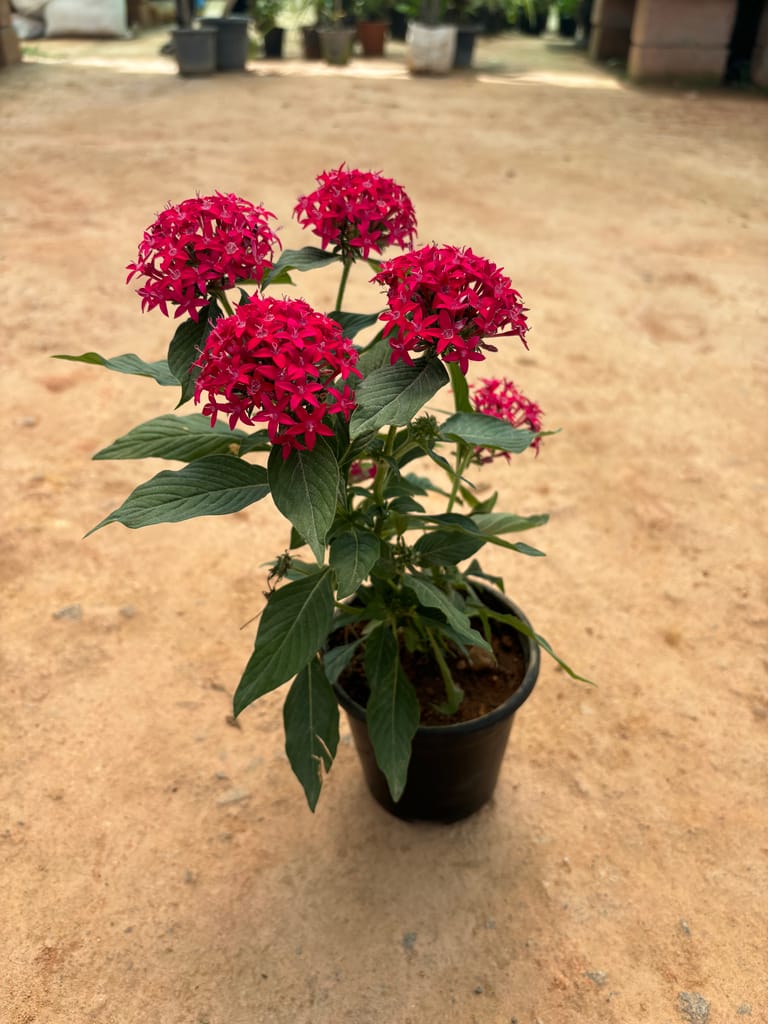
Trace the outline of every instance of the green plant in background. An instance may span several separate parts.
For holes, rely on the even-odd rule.
[[[277,26],[277,20],[285,8],[284,0],[249,0],[249,12],[254,24],[256,28],[261,34],[265,34]]]
[[[487,577],[475,556],[488,544],[522,557],[541,557],[542,551],[515,537],[547,522],[546,514],[522,515],[498,510],[495,492],[483,498],[471,476],[491,463],[503,468],[510,458],[542,443],[541,412],[511,381],[490,377],[471,387],[466,373],[511,338],[524,345],[528,319],[520,296],[499,268],[465,248],[433,244],[412,251],[417,220],[409,197],[391,178],[342,167],[319,175],[315,191],[299,198],[293,213],[321,244],[283,252],[270,224],[275,215],[236,196],[217,193],[167,207],[146,231],[128,275],[139,279],[142,306],[180,319],[166,357],[150,364],[131,354],[108,359],[95,353],[66,357],[180,388],[179,406],[194,398],[203,413],[160,416],[137,427],[95,455],[97,459],[163,458],[185,463],[182,469],[164,470],[142,484],[93,529],[116,523],[132,528],[237,512],[269,497],[291,526],[288,547],[270,563],[269,584],[251,655],[234,696],[234,714],[292,679],[284,711],[287,756],[313,810],[339,738],[339,712],[332,685],[355,657],[362,657],[370,689],[366,715],[373,748],[394,800],[402,793],[420,710],[417,678],[407,678],[400,652],[421,652],[433,659],[445,688],[438,712],[453,715],[464,698],[456,669],[460,658],[492,657],[491,630],[499,622],[533,639],[578,679],[544,639],[516,618],[492,609],[480,599],[475,582]],[[267,294],[292,284],[292,275],[330,266],[340,271],[336,302],[326,316],[304,301]],[[349,275],[356,266],[374,275],[375,310],[349,313],[343,305]],[[430,405],[444,387],[454,406],[447,414]],[[233,554],[240,568],[256,555],[253,548]],[[391,245],[405,251],[382,264],[377,259]],[[355,343],[362,330],[381,328],[364,346]],[[339,647],[333,639],[344,626],[348,637]]]
[[[356,19],[361,22],[389,22],[389,16],[390,4],[384,0],[353,0],[352,5],[352,11]]]

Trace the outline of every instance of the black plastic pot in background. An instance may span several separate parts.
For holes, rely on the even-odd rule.
[[[283,55],[284,29],[280,27],[273,27],[266,32],[263,37],[264,41],[264,57],[270,59],[280,59]]]
[[[388,13],[388,17],[390,25],[390,35],[392,39],[400,41],[405,41],[407,32],[408,22],[407,16],[394,8],[389,8]]]
[[[217,69],[221,71],[234,70],[244,70],[248,52],[248,18],[240,16],[232,16],[223,18],[207,17],[201,19],[201,24],[206,27],[215,29],[217,34],[216,45],[216,55]]]
[[[453,66],[458,69],[466,69],[472,67],[472,61],[475,45],[475,41],[481,30],[481,26],[477,25],[458,25],[456,47]]]
[[[396,803],[392,800],[385,777],[377,765],[367,730],[365,709],[351,699],[337,682],[334,687],[339,703],[347,714],[353,738],[369,790],[377,802],[393,815],[408,820],[428,820],[450,823],[463,819],[479,810],[493,795],[516,711],[531,694],[538,676],[540,659],[538,645],[522,635],[518,635],[526,664],[526,672],[518,690],[503,704],[481,718],[452,725],[419,727],[414,737],[406,785],[400,800]],[[505,613],[514,615],[527,625],[531,625],[521,611],[504,595],[492,588],[474,584],[489,605]]]

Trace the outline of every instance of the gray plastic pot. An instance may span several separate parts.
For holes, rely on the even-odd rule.
[[[235,15],[221,18],[211,17],[201,18],[201,24],[206,27],[214,29],[216,33],[216,66],[218,71],[244,70],[248,52],[248,18]]]
[[[538,677],[540,660],[538,644],[518,633],[526,665],[524,677],[516,692],[501,705],[482,717],[457,724],[419,727],[414,737],[406,784],[400,800],[393,802],[385,777],[377,765],[367,730],[365,709],[350,697],[337,682],[334,686],[338,702],[347,714],[354,742],[369,790],[377,802],[395,816],[409,820],[429,820],[450,823],[468,817],[489,801],[494,793],[515,713],[530,695]],[[518,607],[497,589],[473,581],[473,587],[482,592],[485,603],[501,612],[514,615],[530,628],[530,623]]]
[[[210,74],[216,71],[216,31],[209,28],[180,28],[172,31],[173,45],[180,75],[189,76]]]

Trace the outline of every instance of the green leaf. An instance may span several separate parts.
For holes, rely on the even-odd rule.
[[[493,610],[488,610],[488,614],[496,621],[507,624],[523,635],[533,640],[554,659],[572,679],[592,685],[597,685],[591,680],[578,674],[562,659],[557,655],[549,643],[538,633],[514,616],[500,613]]]
[[[471,537],[477,537],[479,528],[478,521],[483,521],[483,516],[466,516],[455,513],[438,514],[440,515],[418,517],[412,516],[408,523],[408,529],[419,528],[423,529],[426,522],[436,523],[446,527],[455,532],[464,533]],[[545,553],[522,542],[514,543],[508,541],[497,535],[491,522],[491,528],[479,531],[481,536],[487,541],[495,545],[527,555],[543,557]],[[524,529],[539,525],[542,517],[533,516],[527,518],[531,520],[530,526],[519,525],[518,529]],[[512,520],[518,519],[523,523],[527,517],[502,516],[502,519]],[[495,518],[491,514],[490,521]]]
[[[350,437],[354,439],[368,432],[377,430],[385,425],[403,426],[409,423],[420,410],[449,379],[441,361],[435,358],[422,358],[413,367],[401,363],[372,370],[359,386],[356,393],[358,404],[350,419]]]
[[[341,256],[312,246],[296,250],[284,250],[272,268],[264,277],[263,288],[273,283],[277,283],[284,273],[294,269],[302,272],[329,265],[331,263],[341,261]]]
[[[296,677],[285,700],[283,711],[287,755],[293,770],[303,787],[309,807],[314,812],[320,793],[324,774],[330,770],[337,749],[339,738],[339,711],[336,697],[319,661],[312,659]]]
[[[206,418],[199,413],[181,417],[170,414],[159,416],[133,429],[93,456],[94,460],[156,458],[190,462],[207,455],[222,453],[239,454],[242,444],[249,439],[249,435],[242,431],[229,429],[226,423],[219,421],[212,427]]]
[[[181,387],[181,395],[177,408],[193,397],[195,381],[200,372],[199,368],[192,365],[200,355],[207,332],[207,322],[202,318],[198,323],[189,318],[177,328],[168,350],[168,365]]]
[[[476,513],[472,514],[471,519],[485,536],[496,536],[506,533],[523,531],[545,525],[550,517],[546,514],[533,515],[525,517],[512,514],[500,513]]]
[[[538,436],[537,432],[514,428],[508,423],[498,418],[480,413],[471,413],[461,412],[452,416],[441,425],[440,430],[442,436],[447,440],[459,440],[472,445],[493,448],[501,451],[519,453],[527,449]]]
[[[463,644],[478,646],[490,652],[491,648],[483,636],[470,626],[468,617],[453,604],[445,593],[432,583],[424,579],[409,574],[405,578],[404,585],[413,591],[419,603],[425,607],[435,609],[441,613],[450,627]]]
[[[151,363],[147,363],[135,354],[130,353],[111,358],[106,358],[94,352],[89,352],[78,356],[60,354],[53,356],[53,358],[102,366],[110,370],[125,374],[143,376],[153,379],[162,386],[176,386],[179,382],[170,370],[166,360],[161,360]]]
[[[353,339],[362,330],[375,324],[378,320],[380,314],[378,312],[370,314],[359,314],[337,311],[329,314],[329,318],[339,323],[342,327],[342,334],[344,338]]]
[[[331,628],[333,616],[333,597],[330,568],[324,567],[312,575],[290,583],[271,593],[261,618],[253,652],[244,671],[234,697],[234,712],[237,716],[256,699],[278,687],[304,668],[322,647]]]
[[[337,595],[339,599],[352,595],[364,581],[379,558],[380,543],[377,537],[370,533],[352,529],[339,534],[331,543],[329,561],[336,574],[337,586]]]
[[[109,523],[118,522],[131,529],[162,523],[176,522],[207,515],[222,515],[238,511],[266,496],[269,492],[266,471],[261,467],[252,465],[232,455],[208,455],[176,471],[162,471],[150,480],[136,488],[121,506],[90,531],[87,536]]]
[[[337,682],[341,674],[351,661],[361,641],[359,639],[349,643],[335,647],[331,647],[323,653],[323,663],[326,675],[329,680],[332,684]]]
[[[384,623],[375,629],[367,639],[364,660],[366,673],[371,689],[366,711],[367,726],[377,763],[384,774],[393,800],[398,801],[405,787],[413,737],[419,724],[420,709],[414,688],[401,668],[397,639],[390,626]]]
[[[339,466],[329,445],[321,438],[317,438],[315,448],[310,451],[292,451],[287,459],[283,459],[280,446],[273,448],[268,461],[269,482],[275,504],[280,512],[288,519],[310,547],[318,562],[322,562],[327,534],[334,519],[340,478]]]
[[[391,358],[391,348],[380,332],[362,351],[357,363],[357,368],[363,375],[364,379],[368,377],[373,370],[389,366]],[[356,380],[350,377],[350,383],[354,386]]]
[[[417,540],[413,548],[414,553],[422,566],[429,567],[447,565],[455,565],[476,553],[486,542],[486,538],[482,536],[473,537],[457,531],[447,530],[437,530],[424,535]]]

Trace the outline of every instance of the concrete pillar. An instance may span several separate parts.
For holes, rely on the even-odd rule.
[[[722,80],[727,63],[729,47],[737,6],[737,0],[637,0],[628,65],[629,76],[636,80],[682,79],[715,83]]]
[[[591,16],[591,29],[589,45],[589,55],[592,60],[627,59],[630,47],[630,37],[636,0],[594,0]]]
[[[751,62],[751,77],[754,84],[762,88],[768,88],[768,5],[762,16],[756,39]]]

